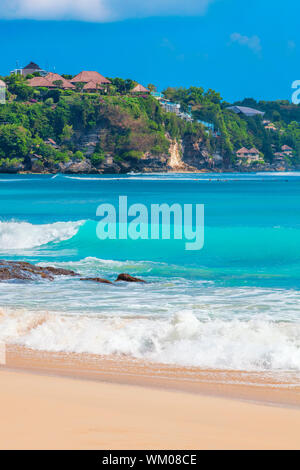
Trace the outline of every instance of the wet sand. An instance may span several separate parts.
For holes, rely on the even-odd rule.
[[[0,449],[300,449],[300,396],[299,387],[292,386],[287,377],[283,380],[244,372],[204,371],[149,364],[125,359],[105,358],[89,355],[37,352],[19,347],[9,346],[6,351],[6,364],[0,367]]]

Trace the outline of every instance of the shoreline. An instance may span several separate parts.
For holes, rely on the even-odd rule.
[[[213,370],[146,362],[132,358],[116,356],[100,356],[93,354],[87,354],[40,351],[12,344],[6,346],[6,364],[0,366],[0,370],[21,371],[34,374],[68,378],[120,385],[124,385],[187,393],[197,395],[218,397],[272,406],[289,407],[300,409],[300,391],[299,376],[291,374],[286,374],[225,370]]]
[[[108,175],[123,176],[135,174],[151,174],[155,175],[166,174],[218,174],[244,174],[267,173],[274,173],[275,175],[278,173],[289,173],[298,172],[300,168],[292,168],[287,170],[277,169],[259,169],[251,170],[248,168],[244,168],[240,170],[234,169],[212,170],[208,168],[206,169],[201,169],[194,171],[186,170],[182,169],[165,171],[147,171],[143,172],[139,171],[135,172],[114,173],[104,172],[91,172],[87,173],[77,172],[62,172],[58,171],[48,172],[38,172],[24,171],[14,172],[6,171],[8,172],[0,171],[0,174],[7,175],[32,175],[30,176],[39,175],[96,175]]]
[[[193,391],[189,387],[176,388],[174,377],[167,385],[164,378],[155,383],[147,380],[145,374],[140,381],[128,372],[123,375],[125,361],[114,365],[120,366],[109,372],[109,360],[101,364],[106,366],[107,376],[102,371],[96,378],[95,369],[99,371],[99,362],[85,360],[84,365],[89,367],[85,374],[80,370],[74,370],[74,365],[79,365],[79,358],[66,354],[63,362],[61,354],[35,354],[22,348],[13,352],[11,348],[7,355],[8,364],[0,367],[0,387],[1,391],[0,410],[1,417],[0,449],[62,449],[133,450],[138,449],[157,450],[264,449],[300,449],[300,409],[281,404],[264,403],[261,395],[259,400],[224,395],[224,389],[214,393],[201,387]],[[136,370],[142,364],[135,364]]]

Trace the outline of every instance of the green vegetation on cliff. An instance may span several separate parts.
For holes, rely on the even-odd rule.
[[[61,162],[66,162],[74,159],[79,160],[86,156],[95,167],[109,154],[116,161],[131,159],[139,159],[148,154],[153,156],[168,155],[170,144],[170,138],[180,138],[188,134],[193,134],[202,139],[207,138],[203,128],[200,124],[187,123],[172,114],[164,112],[156,99],[151,96],[133,96],[129,94],[121,94],[115,90],[116,86],[107,94],[64,91],[59,89],[49,90],[45,88],[34,89],[27,86],[24,78],[14,77],[4,78],[8,86],[7,104],[0,106],[0,157],[27,162],[33,156],[41,157],[44,165],[49,168]],[[88,155],[79,154],[84,136],[96,129],[101,134],[93,153],[88,152]],[[52,139],[56,145],[49,145],[48,139]]]
[[[130,91],[135,83],[131,80],[111,79],[113,85],[105,92],[100,90],[94,93],[88,93],[80,91],[28,87],[26,80],[21,77],[3,77],[8,87],[6,104],[0,107],[0,168],[19,171],[20,168],[30,170],[33,165],[42,171],[59,171],[62,166],[77,162],[87,161],[97,171],[109,156],[113,163],[118,164],[122,162],[138,162],[146,158],[167,158],[171,140],[186,141],[196,148],[201,142],[200,159],[204,148],[208,163],[218,153],[223,159],[223,167],[230,167],[236,163],[236,152],[240,147],[257,148],[265,162],[272,163],[275,152],[279,152],[282,145],[289,145],[293,150],[293,164],[300,163],[300,107],[285,101],[267,102],[258,102],[249,99],[236,104],[244,106],[251,106],[266,113],[264,117],[248,117],[228,111],[229,104],[223,101],[220,95],[215,91],[194,87],[188,89],[178,88],[167,88],[163,95],[171,101],[180,104],[182,111],[192,114],[193,122],[183,119],[172,113],[166,112],[156,99],[150,95],[132,95]],[[199,121],[206,121],[215,125],[216,133],[209,132]],[[269,120],[276,129],[270,132],[262,119]]]
[[[220,148],[227,162],[235,160],[235,151],[242,147],[255,147],[260,151],[266,162],[272,162],[274,153],[280,151],[281,145],[289,145],[295,152],[294,163],[300,163],[300,105],[295,105],[283,100],[273,101],[256,101],[250,98],[233,104],[237,106],[250,107],[265,113],[263,118],[259,116],[251,117],[234,113],[227,109],[231,104],[224,102],[220,95],[213,90],[206,91],[202,88],[192,87],[188,89],[180,88],[168,88],[164,93],[167,98],[181,104],[182,108],[186,110],[191,109],[193,117],[197,119],[212,122],[221,132]],[[273,124],[275,129],[270,131],[267,127],[266,120]]]

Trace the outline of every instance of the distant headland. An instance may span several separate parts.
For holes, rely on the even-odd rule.
[[[132,79],[108,78],[95,71],[81,71],[76,75],[60,74],[43,70],[33,61],[24,67],[13,70],[9,76],[0,77],[0,173],[101,173],[155,172],[248,171],[286,171],[300,168],[300,106],[285,100],[269,101],[257,101],[249,97],[240,102],[228,103],[214,89],[205,90],[201,87],[179,88],[170,87],[159,93],[154,84],[140,84]]]

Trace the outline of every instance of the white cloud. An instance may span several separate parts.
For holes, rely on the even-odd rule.
[[[255,35],[250,37],[248,36],[241,35],[240,33],[234,33],[230,35],[231,43],[238,43],[239,45],[247,47],[255,53],[258,54],[262,51],[261,41],[259,37]]]
[[[0,18],[17,19],[68,19],[99,22],[110,21],[127,18],[143,17],[163,15],[187,15],[204,14],[208,6],[216,0],[0,0]]]

